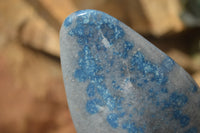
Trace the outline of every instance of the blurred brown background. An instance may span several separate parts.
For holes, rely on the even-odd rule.
[[[170,56],[182,66],[191,74],[198,84],[200,84],[200,5],[200,0],[147,0],[0,0],[0,133],[75,133],[75,131],[67,105],[60,64],[59,53],[59,30],[62,23],[69,14],[77,10],[89,8],[101,10],[117,18],[131,27],[135,30],[140,33]]]

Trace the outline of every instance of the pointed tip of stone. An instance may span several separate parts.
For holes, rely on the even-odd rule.
[[[102,19],[105,19],[106,16],[107,20],[108,18],[112,19],[116,21],[118,21],[118,20],[111,16],[101,11],[90,9],[87,9],[83,10],[79,10],[71,14],[64,20],[63,24],[65,27],[66,28],[72,24],[72,22],[76,21],[76,20],[81,22],[77,22],[80,24],[89,24],[94,23],[94,21],[100,22],[104,21],[105,22],[107,21]],[[98,17],[98,20],[95,20],[95,16],[96,18],[97,16],[103,16],[105,17],[99,18],[101,17]],[[92,18],[93,16],[94,18],[93,18],[94,20],[92,20]],[[80,20],[77,20],[78,19]]]
[[[87,15],[86,16],[92,13],[93,12],[98,12],[100,11],[90,9],[86,9],[84,10],[79,10],[71,14],[65,19],[63,23],[66,28],[70,25],[71,25],[72,21],[78,17],[78,16],[82,16],[85,15],[83,16]]]

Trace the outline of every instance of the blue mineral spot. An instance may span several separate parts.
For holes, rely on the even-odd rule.
[[[134,69],[136,66],[137,64],[137,69],[141,69],[143,64],[144,60],[144,55],[140,52],[139,51],[135,54],[134,54],[131,60],[132,69]],[[141,71],[142,71],[143,70],[141,70]]]
[[[197,85],[191,85],[193,86],[189,89],[194,93],[198,91],[198,89]]]
[[[106,98],[104,98],[108,107],[110,111],[114,110],[116,106],[116,102],[113,96],[111,95],[107,96]]]
[[[107,116],[107,121],[110,125],[111,127],[116,128],[119,126],[118,121],[118,115],[114,113],[112,113]]]
[[[80,36],[80,37],[85,35],[84,32],[85,30],[83,26],[77,26],[79,27],[75,27],[77,28],[73,30],[74,34],[78,36]]]
[[[189,116],[182,114],[183,113],[179,110],[175,110],[173,113],[173,115],[174,119],[178,120],[180,123],[181,127],[186,127],[188,124],[189,126],[190,120]]]
[[[104,51],[105,52],[106,51],[106,47],[103,45],[98,44],[100,43],[96,43],[96,46],[95,44],[97,51]]]
[[[137,108],[133,108],[133,113],[137,114],[138,113],[138,109]]]
[[[141,77],[137,78],[137,82],[138,81],[139,81],[138,79],[143,79],[143,83],[140,83],[137,85],[142,86],[143,84],[150,82],[147,80],[149,77],[151,82],[155,82],[159,85],[165,85],[167,83],[168,79],[167,75],[164,72],[159,66],[160,65],[157,65],[145,59],[144,55],[139,51],[135,53],[131,59],[131,65],[129,69],[132,71],[138,71],[142,73],[143,77],[139,76]],[[153,75],[154,76],[149,76],[149,75]],[[146,78],[143,78],[144,77]]]
[[[122,64],[120,68],[121,76],[122,77],[124,77],[127,70],[127,66],[123,65]],[[125,81],[127,84],[127,81],[131,80],[130,79]]]
[[[134,44],[130,42],[126,41],[125,41],[124,45],[125,49],[125,51],[129,52],[128,51],[132,50],[132,49],[134,46]]]
[[[149,98],[155,98],[158,94],[158,92],[153,89],[155,88],[151,88],[148,90],[149,94]]]
[[[114,86],[116,85],[116,81],[114,79],[112,82],[113,87]]]
[[[167,100],[162,101],[163,103],[163,105],[162,110],[167,109],[171,107],[171,103]]]
[[[78,82],[85,82],[88,78],[86,74],[80,69],[77,69],[74,74],[74,77],[80,81]]]
[[[186,131],[183,133],[198,133],[198,131],[196,127],[191,127],[193,128],[190,128]]]
[[[86,15],[81,15],[80,17],[79,15],[76,21],[76,23],[81,25],[89,23],[89,17]]]
[[[95,96],[95,90],[96,92],[95,88],[95,85],[92,83],[90,83],[87,88],[87,94],[90,98],[91,97]]]
[[[115,80],[113,80],[112,83],[112,87],[116,90],[124,90],[118,85],[117,85]]]
[[[100,106],[105,106],[105,104],[102,100],[98,99],[95,99],[96,104]]]
[[[85,74],[84,77],[91,78],[92,78],[99,69],[99,68],[95,62],[91,54],[90,48],[86,45],[85,47],[84,45],[83,51],[79,52],[79,65],[82,71],[81,75],[82,74]]]
[[[152,118],[156,118],[156,115],[154,114],[151,115]]]
[[[95,114],[99,112],[98,106],[102,106],[105,104],[99,99],[91,99],[93,100],[88,100],[86,104],[86,109],[89,114]]]
[[[125,99],[123,97],[119,97],[121,98],[118,98],[115,100],[116,104],[116,108],[119,112],[120,111],[123,109],[122,105],[122,101]]]
[[[139,128],[137,127],[136,126],[134,122],[132,122],[129,120],[130,121],[126,121],[122,123],[122,128],[128,131],[128,133],[144,133],[144,131],[140,126]]]
[[[105,84],[98,84],[96,85],[98,94],[104,98],[108,97],[110,95],[107,88]]]
[[[124,117],[126,114],[126,112],[121,112],[123,113],[119,113],[118,116],[120,118]]]
[[[129,117],[132,118],[134,116],[131,114],[129,114]]]
[[[161,73],[156,77],[157,84],[158,83],[160,85],[165,85],[167,83],[168,79],[168,78],[165,74]]]
[[[88,39],[86,38],[79,38],[77,39],[77,43],[79,43],[81,45],[87,44],[88,43]]]
[[[142,87],[143,85],[143,83],[137,83],[138,88],[139,87]]]
[[[67,17],[64,21],[64,26],[67,27],[70,25],[71,25],[72,21],[71,17]]]
[[[124,32],[122,28],[120,26],[112,24],[113,25],[105,23],[101,25],[102,32],[106,39],[108,39],[108,40],[111,46],[112,45],[113,45],[114,42],[119,39],[123,37],[124,36]]]
[[[135,84],[136,80],[135,78],[131,77],[130,80],[131,83]]]
[[[139,126],[138,131],[137,133],[144,133],[144,129],[140,127]]]
[[[188,97],[186,95],[177,93],[178,92],[173,92],[170,97],[169,101],[173,108],[180,108],[184,106],[188,101]]]
[[[95,15],[95,12],[94,12],[92,13],[91,14],[89,20],[90,20],[89,23],[89,25],[101,25],[102,23],[102,18],[101,17],[103,16],[97,15],[99,16]],[[97,20],[99,17],[99,21]],[[99,28],[98,26],[97,28]]]
[[[155,99],[158,101],[155,101],[155,104],[157,107],[160,106],[159,98]]]
[[[190,118],[186,115],[184,115],[180,117],[180,123],[181,127],[187,127],[185,126],[189,125],[190,121]]]
[[[168,72],[172,70],[175,64],[175,63],[170,57],[166,57],[162,62],[161,64],[164,68],[164,71]]]
[[[173,113],[173,117],[176,119],[180,119],[182,116],[182,114],[180,110],[175,110]]]
[[[161,88],[161,92],[164,93],[168,93],[168,89],[166,88]]]
[[[103,82],[105,78],[103,75],[96,75],[91,78],[91,82],[95,84],[98,84]]]
[[[91,53],[90,50],[88,46],[85,46],[83,50],[84,51],[79,52],[79,63],[78,61],[80,68],[77,69],[74,74],[74,77],[80,81],[80,82],[84,82],[88,79],[94,76],[94,75],[98,70],[99,69],[96,64],[92,56],[91,57]]]
[[[97,87],[97,91],[99,94],[103,99],[109,109],[110,110],[114,110],[114,109],[116,106],[116,102],[114,98],[109,92],[109,91],[106,86],[102,84],[98,84]]]
[[[135,46],[133,44],[127,41],[126,40],[123,44],[123,47],[122,52],[115,53],[117,54],[115,55],[121,55],[119,56],[125,59],[128,57],[128,54],[130,50],[133,50],[131,49]]]

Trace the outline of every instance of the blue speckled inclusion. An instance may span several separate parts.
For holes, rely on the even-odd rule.
[[[198,131],[196,127],[191,127],[193,128],[189,128],[186,132],[183,133],[198,133]]]
[[[75,37],[81,49],[78,54],[78,64],[79,66],[74,73],[74,77],[80,82],[89,82],[86,91],[89,99],[86,104],[86,109],[89,114],[93,115],[99,112],[99,107],[107,107],[110,112],[106,119],[109,124],[112,128],[121,128],[125,130],[129,133],[141,133],[145,132],[145,125],[139,126],[134,121],[133,114],[128,114],[122,103],[126,97],[115,95],[110,92],[123,91],[123,88],[114,80],[112,80],[112,88],[108,88],[105,81],[106,81],[105,75],[111,71],[113,65],[115,65],[115,60],[127,60],[130,65],[126,65],[122,63],[120,67],[118,68],[121,73],[121,77],[125,76],[126,70],[130,70],[131,77],[126,80],[129,81],[145,92],[148,92],[148,99],[156,107],[161,108],[160,111],[164,111],[167,109],[173,109],[173,119],[177,121],[182,128],[186,127],[190,124],[190,119],[189,115],[182,113],[181,110],[188,101],[188,97],[186,95],[175,92],[171,93],[169,97],[165,100],[160,100],[161,95],[169,92],[166,84],[168,81],[168,75],[173,69],[175,64],[173,60],[167,56],[160,64],[156,64],[146,59],[142,52],[138,51],[133,55],[128,54],[134,49],[134,43],[126,39],[124,30],[120,26],[118,20],[104,13],[90,10],[76,12],[76,18],[74,23],[70,17],[64,21],[64,25],[67,27],[73,23],[77,24],[69,30],[69,36]],[[133,113],[143,116],[145,108],[140,109],[133,108]],[[197,133],[197,127],[190,128],[184,133]],[[108,52],[109,54],[111,48],[113,48],[112,58],[109,58]],[[108,43],[106,47],[102,42],[105,37]],[[101,59],[97,53],[103,53]],[[197,90],[194,85],[192,91],[195,92]],[[150,83],[155,87],[149,88]],[[120,46],[115,46],[120,41]],[[152,119],[156,115],[152,114]],[[127,106],[131,108],[131,104]],[[120,119],[122,123],[118,123]],[[99,98],[97,100],[97,94]],[[119,49],[115,48],[119,47]]]

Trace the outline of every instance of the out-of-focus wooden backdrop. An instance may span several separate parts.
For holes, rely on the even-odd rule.
[[[186,0],[123,0],[0,0],[0,133],[75,133],[75,131],[67,105],[60,64],[59,55],[59,30],[62,23],[69,14],[80,9],[97,9],[108,13],[130,26],[135,30],[143,35],[150,41],[169,55],[189,72],[194,78],[199,85],[200,83],[200,19],[200,10],[193,10],[200,8],[198,4],[199,0],[190,1]]]

